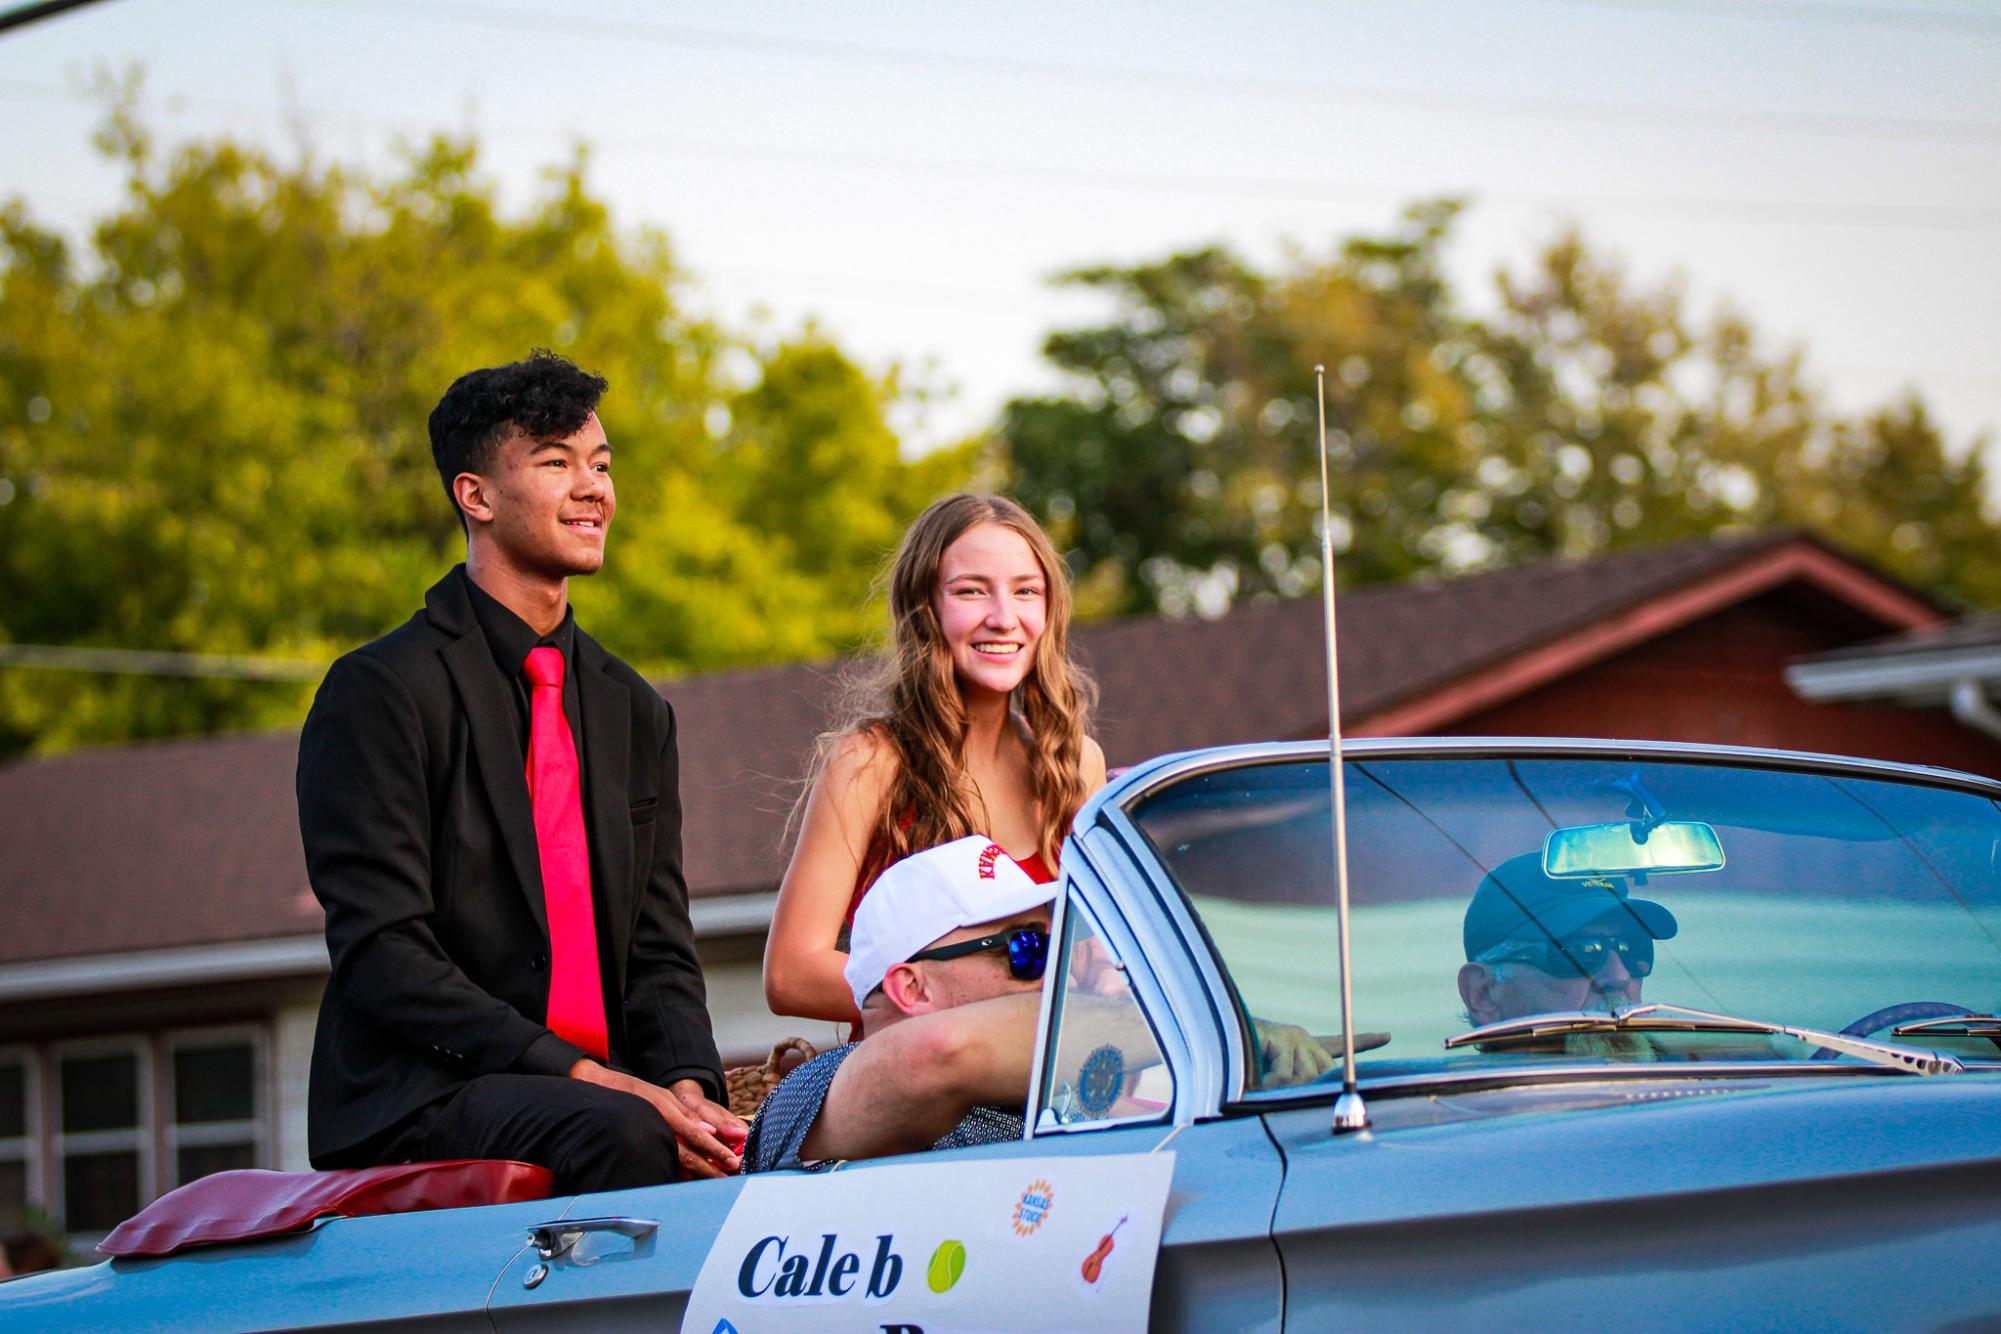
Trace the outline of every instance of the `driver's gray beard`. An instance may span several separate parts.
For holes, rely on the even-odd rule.
[[[1581,1033],[1568,1035],[1565,1039],[1565,1055],[1635,1062],[1650,1062],[1659,1060],[1658,1052],[1642,1035],[1633,1033]]]
[[[1589,983],[1587,998],[1581,1008],[1588,1011],[1602,1011],[1608,1013],[1615,1013],[1637,1003],[1637,999],[1630,996],[1625,988],[1609,990],[1594,980]]]

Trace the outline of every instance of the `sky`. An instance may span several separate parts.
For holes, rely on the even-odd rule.
[[[224,134],[387,169],[397,146],[440,130],[475,132],[507,199],[524,202],[578,141],[592,147],[592,181],[621,226],[663,229],[693,277],[692,301],[733,327],[785,332],[813,319],[871,368],[896,366],[945,397],[901,422],[914,449],[984,428],[1010,396],[1055,385],[1038,352],[1047,333],[1103,314],[1097,298],[1051,285],[1051,276],[1080,264],[1141,262],[1218,241],[1271,265],[1293,247],[1325,253],[1343,236],[1386,231],[1410,202],[1450,194],[1470,201],[1449,255],[1452,275],[1473,309],[1489,300],[1496,269],[1521,266],[1568,224],[1647,285],[1679,277],[1699,315],[1727,305],[1749,317],[1770,348],[1804,347],[1812,379],[1846,412],[1919,390],[1960,445],[2001,434],[1995,319],[2001,300],[2001,5],[1952,0],[1278,0],[1254,5],[1018,0],[1002,5],[777,0],[734,6],[643,0],[107,0],[0,35],[0,199],[20,197],[39,222],[80,229],[116,202],[118,174],[89,144],[103,107],[85,91],[94,69],[143,68],[148,123],[166,140]]]

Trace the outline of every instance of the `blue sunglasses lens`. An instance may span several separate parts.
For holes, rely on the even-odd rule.
[[[1036,980],[1042,977],[1046,969],[1049,941],[1046,932],[1030,929],[1019,929],[1010,933],[1007,940],[1008,960],[1011,974],[1019,980]]]

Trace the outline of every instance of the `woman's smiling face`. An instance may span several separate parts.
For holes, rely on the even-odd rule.
[[[1048,579],[1027,540],[1010,528],[994,523],[981,523],[969,529],[947,547],[941,559],[932,603],[962,689],[1008,695],[1029,675],[1047,616]]]

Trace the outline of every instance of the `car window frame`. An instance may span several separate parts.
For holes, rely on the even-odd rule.
[[[1183,1096],[1190,1098],[1189,1121],[1229,1114],[1247,1085],[1252,1050],[1243,1004],[1204,925],[1122,805],[1108,802],[1085,808],[1075,839],[1105,901],[1113,906],[1120,948],[1135,947],[1134,957],[1171,1017],[1179,1050],[1175,1070],[1178,1103]],[[1158,1029],[1163,1017],[1148,1008]]]
[[[1166,1116],[1145,1122],[1125,1119],[1037,1127],[1043,1105],[1048,1065],[1054,1056],[1057,974],[1053,967],[1043,990],[1024,1126],[1023,1140],[1149,1125],[1176,1127],[1217,1114],[1216,1080],[1202,1053],[1214,1050],[1207,1004],[1190,1013],[1188,978],[1174,979],[1171,960],[1187,957],[1185,950],[1166,951],[1160,942],[1149,943],[1143,930],[1137,929],[1120,896],[1098,871],[1107,861],[1103,848],[1091,855],[1098,840],[1075,834],[1065,843],[1061,886],[1052,923],[1052,961],[1067,944],[1071,901],[1076,896],[1099,934],[1118,955],[1134,997],[1150,1024],[1173,1083],[1172,1103]],[[1130,855],[1119,849],[1111,865],[1130,865]],[[1164,959],[1171,963],[1166,976],[1159,966]]]
[[[1082,894],[1065,894],[1059,922],[1052,922],[1052,952],[1036,1054],[1031,1083],[1026,1130],[1049,1134],[1153,1125],[1173,1125],[1175,1105],[1180,1102],[1174,1064],[1153,1018],[1154,1010],[1147,1005],[1136,983],[1135,965],[1127,960],[1132,957],[1105,928],[1099,914]],[[1061,1045],[1060,1025],[1069,1000],[1068,972],[1073,941],[1071,933],[1080,916],[1089,926],[1095,938],[1111,951],[1125,980],[1131,1005],[1137,1006],[1153,1035],[1154,1045],[1168,1071],[1171,1101],[1161,1114],[1102,1117],[1042,1125],[1042,1116],[1051,1104],[1050,1064]]]

